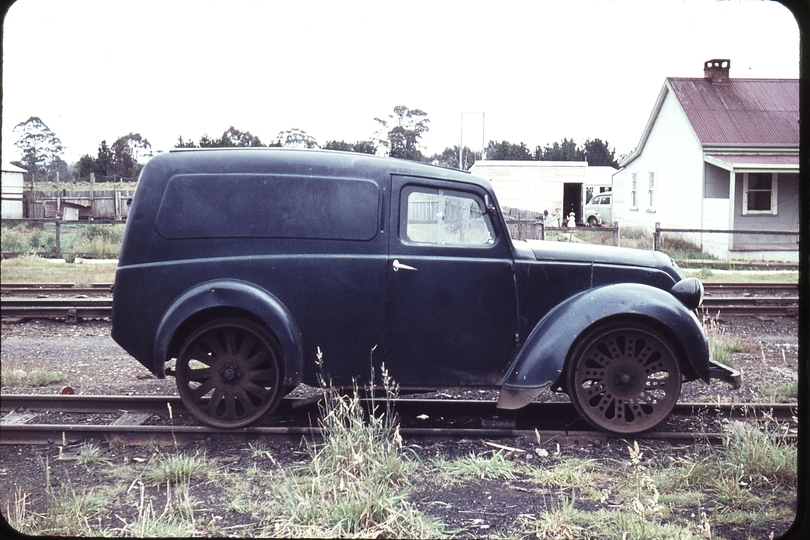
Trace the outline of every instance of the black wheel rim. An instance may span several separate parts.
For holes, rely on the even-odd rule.
[[[245,426],[257,420],[277,404],[282,394],[282,375],[280,350],[274,338],[262,328],[248,321],[224,320],[208,324],[195,331],[186,341],[177,359],[176,376],[179,393],[183,402],[191,413],[204,422],[215,427],[231,428]]]
[[[636,433],[651,429],[667,417],[676,403],[680,393],[681,375],[677,358],[667,340],[657,332],[643,327],[610,328],[593,334],[584,341],[573,363],[569,387],[571,398],[578,412],[594,426],[616,433]]]

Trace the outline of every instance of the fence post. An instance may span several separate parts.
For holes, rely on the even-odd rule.
[[[617,221],[613,222],[614,232],[614,246],[619,248],[620,244],[620,234],[619,223],[620,222]]]
[[[540,224],[540,240],[545,240],[545,223],[541,221]]]
[[[61,222],[60,220],[61,216],[57,213],[55,223],[55,250],[57,255],[61,255]]]
[[[91,171],[90,176],[90,191],[89,195],[90,203],[90,220],[94,219],[94,189],[95,173]]]
[[[661,243],[660,234],[660,222],[656,222],[655,225],[654,238],[654,242],[653,247],[654,251],[660,251]]]
[[[116,175],[113,175],[113,194],[114,216],[115,221],[120,219],[120,210],[117,198],[117,188]]]

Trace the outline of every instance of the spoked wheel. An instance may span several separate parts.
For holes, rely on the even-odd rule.
[[[236,318],[217,319],[202,326],[192,333],[183,344],[176,363],[176,380],[181,400],[192,414],[207,424],[222,428],[234,428],[250,424],[275,407],[283,396],[283,373],[281,348],[273,335],[262,327],[250,321]]]
[[[617,433],[627,434],[641,432],[653,428],[667,417],[678,400],[681,386],[681,373],[677,358],[667,338],[658,331],[644,325],[635,323],[619,323],[601,327],[586,335],[575,349],[568,371],[568,393],[577,412],[595,427]]]

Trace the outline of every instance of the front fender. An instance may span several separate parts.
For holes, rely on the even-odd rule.
[[[183,323],[193,316],[206,310],[218,308],[233,308],[249,312],[260,319],[273,331],[281,346],[285,361],[285,385],[296,385],[301,379],[303,371],[303,355],[300,334],[292,316],[286,308],[276,297],[264,290],[245,282],[234,280],[216,280],[199,284],[180,295],[171,305],[162,318],[156,334],[153,351],[154,372],[159,378],[164,376],[164,367],[174,335]]]
[[[541,392],[561,378],[569,352],[580,336],[593,325],[613,318],[630,317],[647,320],[655,324],[666,333],[678,351],[683,373],[689,378],[700,378],[708,382],[710,378],[708,340],[695,314],[668,292],[646,285],[630,283],[622,283],[595,288],[576,295],[556,306],[537,324],[503,376],[499,407],[510,409],[523,407]]]

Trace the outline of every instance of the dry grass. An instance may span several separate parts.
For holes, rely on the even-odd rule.
[[[34,256],[24,256],[19,258],[3,260],[0,264],[0,279],[4,284],[13,283],[72,283],[79,287],[89,286],[95,283],[113,283],[117,261],[113,260],[91,262],[78,260],[72,264],[66,263],[64,259],[45,259]]]

